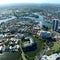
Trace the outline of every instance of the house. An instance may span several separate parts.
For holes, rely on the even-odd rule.
[[[23,38],[24,36],[24,34],[18,33],[17,33],[15,37],[18,38]]]
[[[5,46],[2,46],[1,44],[0,49],[0,53],[3,53],[5,50]]]
[[[33,35],[37,35],[38,31],[37,30],[33,30],[32,33]]]
[[[13,46],[9,46],[9,52],[14,52],[19,51],[20,46],[19,45],[15,45]]]

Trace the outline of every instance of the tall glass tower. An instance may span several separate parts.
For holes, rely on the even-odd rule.
[[[57,31],[58,29],[58,19],[53,19],[52,26],[53,31]]]

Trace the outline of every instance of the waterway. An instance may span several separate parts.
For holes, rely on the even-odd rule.
[[[51,27],[51,23],[45,22],[43,16],[39,15],[40,14],[34,13],[36,14],[40,17],[38,18],[30,17],[28,16],[23,18],[29,18],[36,21],[37,22],[42,22],[42,26],[43,25]],[[5,22],[16,18],[17,17],[13,16],[12,17],[7,19],[1,20],[0,19],[0,23],[3,22]]]
[[[16,18],[15,16],[11,16],[11,18],[0,20],[0,23],[8,21]]]

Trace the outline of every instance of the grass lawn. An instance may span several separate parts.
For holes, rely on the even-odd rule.
[[[0,56],[0,60],[23,60],[21,58],[21,54],[18,52],[10,53],[6,52],[1,55]]]
[[[48,57],[49,56],[54,52],[50,50],[45,53]]]
[[[57,40],[56,43],[55,41],[53,47],[50,48],[52,49],[48,51],[47,50],[46,55],[50,56],[49,55],[53,54],[54,50],[55,52],[58,51],[59,51],[60,46]]]
[[[52,50],[58,51],[60,47],[59,43],[57,41],[55,42],[54,43],[54,47],[53,45]]]

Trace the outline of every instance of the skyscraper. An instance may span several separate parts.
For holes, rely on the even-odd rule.
[[[58,29],[58,19],[53,19],[52,26],[53,31],[57,31]]]

